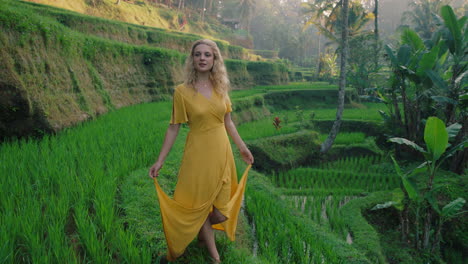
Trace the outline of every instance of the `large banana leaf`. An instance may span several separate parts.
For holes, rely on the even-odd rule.
[[[425,47],[424,43],[417,33],[414,30],[407,28],[403,31],[402,36],[402,43],[405,44],[410,45],[415,52],[418,51],[423,50]]]
[[[404,144],[410,146],[416,150],[422,153],[426,153],[426,151],[421,147],[415,143],[409,140],[404,138],[394,137],[395,138],[390,138],[389,141],[392,142],[400,144]]]
[[[426,77],[426,71],[434,68],[438,60],[440,47],[443,43],[439,42],[437,46],[436,44],[430,51],[424,54],[419,62],[419,66],[417,69],[416,74],[420,77]]]
[[[396,64],[395,66],[399,67],[408,65],[408,63],[410,60],[412,55],[411,52],[411,46],[405,44],[405,45],[400,46],[400,47],[397,54],[397,59]]]
[[[461,129],[462,127],[462,125],[458,123],[454,123],[446,128],[449,138],[449,140],[454,139]]]
[[[433,162],[436,162],[445,151],[448,145],[448,133],[445,126],[444,122],[436,117],[429,117],[426,123],[424,134],[424,140],[426,144],[428,152],[430,153]]]
[[[449,29],[450,33],[450,38],[446,40],[450,50],[452,54],[462,55],[464,51],[463,50],[462,27],[457,23],[459,22],[456,17],[451,7],[447,5],[441,8],[441,15],[444,20],[445,26]],[[464,20],[459,21],[464,23]]]
[[[400,167],[396,160],[395,160],[392,155],[391,159],[392,158],[396,172],[401,177],[403,185],[408,195],[411,200],[415,201],[419,200],[419,193],[417,192],[417,188],[414,183],[410,182],[407,176],[402,172]]]
[[[457,198],[442,208],[441,215],[446,218],[451,218],[457,215],[457,213],[461,210],[463,206],[466,202],[466,200],[462,198]]]
[[[445,81],[441,75],[436,72],[435,72],[432,70],[428,70],[427,69],[426,74],[432,81],[435,87],[436,87],[439,89],[440,89],[445,92],[448,92],[449,88],[446,81]]]

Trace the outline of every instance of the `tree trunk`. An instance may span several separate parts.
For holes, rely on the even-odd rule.
[[[319,34],[318,41],[318,54],[317,52],[318,58],[317,73],[317,77],[319,77],[320,76],[321,66],[322,65],[321,58],[322,57],[321,52],[321,34]]]
[[[202,10],[201,19],[202,25],[204,22],[204,18],[206,6],[206,0],[203,1],[203,6]]]
[[[392,102],[394,110],[395,117],[397,122],[399,126],[403,126],[403,124],[401,114],[398,103],[398,99],[396,93],[394,88],[391,94]]]
[[[440,250],[441,232],[443,224],[443,221],[441,217],[439,217],[437,225],[437,230],[435,236],[434,242],[432,246],[431,252],[434,254],[438,255],[440,254]]]
[[[374,61],[374,70],[377,71],[379,64],[378,59],[379,61],[379,35],[378,16],[378,0],[375,0],[374,2],[375,6],[374,11],[375,18],[374,25],[374,39],[375,41],[374,46],[375,44],[374,50],[375,54]]]
[[[321,153],[327,153],[331,148],[340,128],[342,120],[342,116],[344,108],[345,91],[346,81],[346,62],[348,55],[348,16],[349,0],[342,0],[342,17],[343,17],[341,49],[340,68],[339,93],[338,94],[338,105],[335,122],[334,122],[328,138],[322,143],[321,148]]]
[[[419,212],[420,208],[419,209],[420,205],[421,204],[417,204],[416,212],[415,219],[415,247],[418,251],[420,248],[420,230],[419,226],[420,220],[420,216]]]
[[[400,76],[401,86],[401,94],[403,107],[404,117],[404,122],[403,120],[406,136],[404,136],[410,139],[411,140],[415,140],[409,136],[409,125],[407,125],[411,122],[409,121],[410,117],[408,114],[409,110],[409,106],[407,102],[406,92],[405,81],[403,76]]]
[[[424,226],[423,248],[424,250],[428,250],[429,249],[429,245],[431,229],[432,211],[432,207],[431,209],[430,206],[427,209],[425,221]]]
[[[213,0],[209,0],[208,9],[207,11],[211,14],[212,14],[213,6]]]
[[[423,245],[423,249],[428,250],[429,250],[429,245],[431,232],[432,216],[432,207],[428,204],[427,203],[426,215],[424,223],[424,230]],[[429,179],[427,186],[427,193],[432,191],[433,187],[433,184],[435,176],[435,172],[433,168],[432,168],[430,172]]]
[[[408,242],[409,228],[409,203],[410,201],[409,196],[406,190],[401,182],[400,187],[403,192],[404,196],[403,202],[404,206],[402,211],[400,213],[401,233],[401,239],[403,243],[407,243]]]

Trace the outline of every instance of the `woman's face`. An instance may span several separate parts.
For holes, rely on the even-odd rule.
[[[214,55],[213,51],[211,47],[205,44],[201,44],[197,46],[196,46],[194,50],[193,57],[194,67],[196,71],[201,72],[207,72],[211,71],[212,68],[214,63]]]

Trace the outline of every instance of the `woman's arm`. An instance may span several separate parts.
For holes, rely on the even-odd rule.
[[[162,167],[164,162],[174,143],[177,137],[180,128],[180,124],[170,124],[166,132],[165,138],[158,158],[154,165],[150,168],[149,175],[149,176],[153,178],[158,176],[159,172]]]
[[[248,164],[253,164],[254,160],[253,156],[242,139],[241,138],[236,128],[234,123],[231,118],[231,113],[226,113],[224,119],[225,127],[229,135],[232,139],[238,148],[241,154],[244,161]]]

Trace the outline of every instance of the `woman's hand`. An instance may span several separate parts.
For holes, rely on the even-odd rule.
[[[254,162],[254,158],[249,149],[245,146],[240,149],[240,153],[242,157],[243,160],[248,164],[253,164]]]
[[[163,164],[162,163],[157,161],[150,169],[149,172],[149,177],[154,178],[158,177],[159,176],[159,172],[162,167]]]

